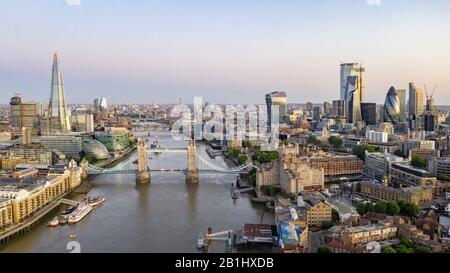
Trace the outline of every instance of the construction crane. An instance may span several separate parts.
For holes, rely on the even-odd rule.
[[[432,90],[432,92],[430,93],[427,88],[425,84],[424,87],[424,89],[428,100],[428,98],[433,98],[435,92],[438,86],[437,83]]]

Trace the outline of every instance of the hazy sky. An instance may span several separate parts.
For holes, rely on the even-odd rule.
[[[381,5],[368,5],[378,0],[127,0],[81,0],[81,5],[67,5],[78,0],[0,0],[0,103],[7,103],[10,96],[19,91],[26,100],[47,101],[49,96],[52,51],[57,50],[60,55],[67,99],[69,103],[89,103],[96,97],[105,96],[113,103],[132,102],[137,103],[176,102],[180,96],[187,102],[193,102],[193,96],[202,96],[211,103],[262,103],[266,92],[277,90],[287,91],[289,102],[320,102],[339,98],[339,62],[362,62],[366,68],[366,101],[382,103],[391,84],[397,88],[407,88],[409,81],[415,81],[417,86],[440,84],[435,95],[438,104],[450,104],[450,0],[381,0]]]

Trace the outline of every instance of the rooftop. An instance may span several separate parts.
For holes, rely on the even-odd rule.
[[[402,171],[407,172],[416,176],[427,178],[435,177],[433,174],[427,171],[411,166],[399,164],[395,164],[395,163],[391,166],[395,169],[401,170]]]

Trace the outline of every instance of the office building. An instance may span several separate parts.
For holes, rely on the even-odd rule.
[[[93,104],[93,111],[94,113],[98,113],[99,111],[99,99],[97,98],[95,98]]]
[[[402,200],[409,203],[413,203],[421,207],[429,204],[433,199],[433,189],[430,187],[417,186],[413,186],[401,188],[396,188],[387,186],[377,182],[371,181],[361,181],[361,187],[360,194],[376,200],[393,201],[397,201]]]
[[[120,151],[129,147],[130,143],[129,139],[128,130],[125,129],[121,130],[118,128],[111,128],[111,129],[104,132],[96,132],[95,135],[95,139],[102,143],[109,151],[115,152]]]
[[[9,225],[16,225],[22,223],[28,218],[33,216],[37,211],[56,199],[60,198],[66,193],[80,185],[81,181],[81,169],[72,160],[68,166],[60,165],[50,168],[48,176],[42,177],[12,178],[0,178],[0,213],[6,211],[6,217],[2,216],[4,222],[6,220]],[[0,226],[3,224],[0,221]],[[6,200],[11,202],[4,202]]]
[[[376,107],[377,109],[376,103],[361,103],[361,113],[363,122],[367,125],[376,125],[377,115]]]
[[[362,122],[361,105],[361,94],[362,90],[361,83],[358,76],[349,76],[347,79],[347,121],[349,123],[355,124],[361,122]]]
[[[332,114],[332,104],[328,102],[324,102],[324,106],[323,107],[325,115],[327,115],[327,116]]]
[[[407,105],[406,90],[404,89],[396,89],[397,94],[399,99],[400,105],[400,121],[402,122],[406,122],[407,120]]]
[[[48,115],[48,120],[47,129],[49,134],[66,133],[70,131],[70,123],[67,111],[67,107],[65,98],[63,80],[59,65],[58,54],[54,53],[53,57],[52,78],[51,89],[51,93],[49,102]]]
[[[428,164],[428,170],[435,175],[446,175],[450,177],[450,157],[433,157],[429,159]]]
[[[99,107],[99,111],[102,112],[108,112],[108,106],[107,99],[104,97],[103,96],[100,100]]]
[[[319,200],[316,198],[308,197],[303,199],[306,210],[306,216],[308,227],[319,228],[325,222],[331,222],[332,218],[332,209],[330,206]]]
[[[280,174],[280,185],[286,193],[297,193],[301,191],[308,190],[318,190],[324,188],[324,170],[320,168],[315,168],[311,166],[307,159],[303,159],[295,155],[297,154],[286,154],[282,160],[282,170]]]
[[[435,129],[435,117],[431,112],[427,111],[423,116],[424,126],[424,130],[427,132],[433,132]]]
[[[326,236],[326,241],[339,242],[346,245],[355,246],[362,246],[374,241],[382,241],[391,239],[397,237],[397,227],[390,222],[391,221],[386,219],[378,223],[364,226],[349,227],[345,226],[335,226],[329,229],[329,232]]]
[[[38,129],[38,119],[40,111],[40,104],[37,102],[24,102],[20,96],[21,95],[16,95],[11,98],[10,102],[11,110],[11,126],[14,128],[19,128],[26,127],[34,129]]]
[[[279,122],[282,123],[286,120],[287,114],[287,93],[282,91],[276,91],[266,95],[266,100],[268,119],[267,125],[269,133],[271,131],[272,117],[273,113],[272,110],[272,106],[278,106]]]
[[[424,99],[425,95],[424,94],[424,90],[415,86],[414,83],[409,83],[409,94],[408,113],[410,117],[413,116],[420,116],[423,114],[424,110]]]
[[[326,155],[322,156],[313,156],[308,158],[309,161],[312,168],[323,169],[325,177],[325,182],[339,181],[343,178],[350,180],[356,180],[361,178],[363,171],[363,161],[359,160],[356,156],[350,155],[351,156],[331,155]]]
[[[85,108],[78,108],[72,113],[71,120],[72,130],[76,132],[85,132],[90,133],[94,132],[94,115],[89,111]]]
[[[427,112],[431,113],[434,117],[434,124],[437,125],[438,125],[438,118],[440,114],[439,113],[438,107],[434,104],[434,100],[433,95],[428,95],[426,101],[426,112]]]
[[[25,145],[30,145],[32,143],[31,136],[31,128],[23,127],[22,130],[22,145],[27,146]]]
[[[322,110],[320,106],[314,106],[313,109],[313,119],[318,123],[320,122],[322,114]]]
[[[86,156],[99,160],[108,159],[110,156],[107,148],[100,142],[96,140],[89,138],[83,138],[82,143],[82,150]]]
[[[384,122],[390,123],[393,124],[397,124],[401,122],[401,115],[400,100],[397,92],[394,87],[391,87],[388,92],[385,100],[384,109]]]
[[[394,163],[391,168],[391,178],[390,183],[396,187],[401,187],[418,186],[429,187],[436,188],[437,180],[435,175],[429,172],[412,166],[408,166]]]
[[[364,176],[369,179],[374,179],[380,182],[385,178],[390,179],[390,173],[391,167],[393,163],[402,164],[406,165],[410,163],[409,160],[404,159],[403,157],[399,157],[391,154],[385,153],[366,153],[365,160],[364,172]]]
[[[345,101],[343,100],[335,100],[331,103],[333,103],[332,110],[332,115],[336,117],[344,117],[345,115]]]
[[[349,91],[353,91],[348,89],[348,83],[349,77],[357,77],[357,82],[352,85],[360,87],[360,92],[358,93],[360,102],[364,100],[363,91],[364,87],[363,78],[363,73],[365,72],[365,68],[364,68],[357,63],[342,63],[340,66],[340,100],[344,100],[347,104],[349,100]]]
[[[428,160],[433,157],[439,157],[440,155],[440,151],[437,149],[422,149],[418,148],[420,149],[410,149],[409,152],[408,156],[409,158],[413,158],[415,156],[420,156],[425,158]]]
[[[1,163],[1,168],[4,170],[14,170],[18,164],[39,164],[52,165],[52,153],[50,149],[43,145],[38,143],[29,143],[27,144],[19,144],[13,145],[5,149],[0,151]]]
[[[53,135],[51,136],[41,136],[36,138],[36,141],[43,144],[49,148],[49,149],[56,150],[60,152],[66,156],[66,157],[71,158],[79,159],[82,151],[82,141],[81,137],[73,135]]]
[[[387,132],[383,132],[371,130],[367,130],[366,133],[366,138],[368,142],[384,143],[388,142],[389,135]]]

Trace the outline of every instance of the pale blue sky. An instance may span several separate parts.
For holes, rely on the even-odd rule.
[[[215,103],[263,103],[265,93],[275,90],[287,90],[290,102],[320,102],[339,98],[339,62],[362,61],[366,68],[366,100],[381,103],[390,86],[406,89],[409,81],[415,81],[417,86],[440,84],[435,96],[437,103],[450,105],[450,0],[382,0],[382,6],[369,6],[366,0],[174,0],[81,0],[81,6],[68,6],[65,0],[0,0],[0,103],[6,103],[11,95],[19,91],[25,99],[47,101],[49,94],[52,50],[60,52],[66,95],[69,103],[90,103],[94,97],[105,96],[113,103],[129,102],[142,103],[160,102],[165,103],[176,102],[180,96],[187,102],[192,102],[194,96],[203,96],[205,100]]]

